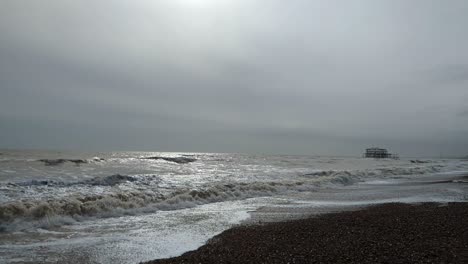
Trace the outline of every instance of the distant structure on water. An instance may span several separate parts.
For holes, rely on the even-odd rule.
[[[366,151],[363,156],[366,158],[374,158],[378,159],[385,158],[399,159],[399,157],[397,154],[393,154],[389,153],[387,149],[381,148],[367,148]]]

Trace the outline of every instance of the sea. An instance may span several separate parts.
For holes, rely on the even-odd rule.
[[[295,155],[259,155],[227,153],[117,152],[97,152],[93,153],[65,151],[15,150],[0,150],[0,263],[132,263],[176,256],[199,247],[216,235],[236,225],[293,219],[317,214],[358,208],[376,204],[396,202],[409,203],[436,202],[442,204],[468,200],[468,160],[458,159],[413,158],[391,159],[369,159],[358,157],[299,156]]]

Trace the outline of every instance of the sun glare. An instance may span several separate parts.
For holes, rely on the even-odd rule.
[[[176,0],[177,4],[188,7],[211,7],[220,5],[224,5],[228,3],[232,3],[232,1],[231,0],[227,1],[223,0]]]
[[[190,6],[204,6],[213,1],[210,0],[179,0],[178,2],[183,5]]]

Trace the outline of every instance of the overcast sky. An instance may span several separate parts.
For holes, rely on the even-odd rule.
[[[291,0],[152,0],[142,1],[128,0],[90,1],[68,0],[1,0],[0,5],[0,148],[39,148],[97,150],[133,150],[358,155],[368,146],[381,146],[403,155],[468,155],[468,1],[391,0],[335,1]]]

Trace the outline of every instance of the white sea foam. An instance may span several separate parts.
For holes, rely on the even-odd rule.
[[[64,262],[75,259],[77,247],[91,258],[90,262],[105,262],[116,257],[117,262],[140,261],[177,254],[190,249],[186,247],[180,252],[165,245],[174,242],[171,238],[198,233],[194,228],[198,222],[203,234],[196,241],[199,246],[213,234],[212,227],[218,223],[237,215],[236,210],[244,216],[247,211],[284,205],[289,206],[305,201],[306,206],[322,212],[329,208],[338,208],[344,206],[358,206],[382,202],[415,202],[434,201],[441,202],[467,199],[465,178],[461,178],[468,169],[468,163],[460,160],[379,160],[355,158],[293,156],[270,156],[231,154],[118,152],[110,153],[2,152],[2,157],[8,160],[1,163],[0,176],[0,227],[3,232],[0,237],[0,252],[7,261],[18,259],[29,261],[37,259],[52,263],[58,262],[49,256],[64,256]],[[55,165],[47,165],[40,159],[55,160],[84,160],[87,162],[59,162]],[[141,247],[144,243],[154,245],[155,238],[161,238],[160,249]],[[230,223],[223,223],[216,232],[228,227]],[[23,259],[25,250],[29,252],[27,257]],[[137,251],[142,248],[147,248],[147,252]],[[149,156],[156,159],[142,159]]]
[[[4,230],[13,230],[20,226],[19,222],[31,222],[33,226],[55,226],[89,218],[142,214],[162,210],[174,210],[212,203],[245,199],[254,197],[271,196],[314,191],[322,187],[330,188],[353,185],[357,182],[370,181],[379,182],[422,175],[428,175],[455,168],[461,170],[468,166],[462,162],[432,161],[420,161],[416,163],[411,161],[373,160],[340,158],[282,157],[262,157],[225,154],[195,154],[133,153],[114,154],[67,159],[56,157],[41,159],[39,155],[34,160],[45,160],[31,164],[19,166],[18,160],[31,160],[30,157],[14,157],[15,161],[9,166],[17,170],[5,168],[4,172],[8,181],[3,181],[0,174],[0,224]],[[24,181],[11,181],[17,178],[24,178]],[[117,171],[127,174],[111,174]],[[31,176],[21,176],[25,172]]]
[[[136,191],[128,192],[122,192],[98,196],[81,197],[79,196],[70,196],[66,198],[53,200],[38,200],[16,201],[5,203],[0,205],[0,219],[4,229],[9,231],[24,226],[18,222],[30,222],[39,227],[55,226],[63,222],[68,223],[70,219],[78,220],[82,220],[87,217],[109,217],[153,212],[159,210],[173,210],[193,207],[199,205],[217,202],[244,199],[252,197],[272,195],[281,191],[294,190],[296,186],[302,185],[304,183],[273,183],[254,182],[254,183],[229,184],[217,185],[206,189],[190,190],[178,190],[167,195],[156,194],[149,192],[140,192]]]

